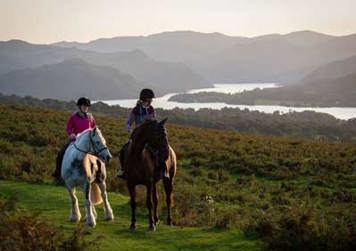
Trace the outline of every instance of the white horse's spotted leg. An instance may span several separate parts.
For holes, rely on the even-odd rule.
[[[71,208],[70,221],[75,222],[79,222],[81,218],[81,214],[79,209],[78,200],[75,193],[75,188],[67,188],[70,195],[71,201]]]
[[[106,185],[105,181],[101,182],[100,181],[99,185],[101,192],[102,197],[104,204],[105,219],[108,220],[113,220],[114,218],[113,211],[108,200],[107,192],[106,189]]]
[[[84,185],[85,202],[86,218],[86,224],[92,227],[95,227],[96,223],[96,221],[93,212],[93,205],[91,201],[90,200],[90,192],[91,184],[88,182],[87,181]]]

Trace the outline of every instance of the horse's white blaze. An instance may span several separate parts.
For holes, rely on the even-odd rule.
[[[81,217],[77,198],[75,194],[75,187],[80,186],[83,188],[85,196],[85,201],[86,223],[90,226],[96,226],[96,213],[93,202],[91,200],[91,194],[93,192],[91,183],[95,181],[95,177],[98,170],[97,168],[92,172],[87,171],[88,167],[84,166],[89,164],[98,159],[93,155],[88,155],[89,152],[95,153],[95,151],[106,148],[100,154],[100,159],[110,159],[106,156],[112,157],[109,151],[106,147],[106,143],[99,129],[89,129],[83,132],[78,136],[76,141],[68,147],[64,155],[62,164],[61,175],[65,183],[69,193],[71,201],[71,209],[70,220],[75,222],[79,221]],[[104,164],[101,160],[101,172],[105,172],[104,180],[98,183],[100,190],[98,195],[100,199],[100,192],[104,203],[105,218],[112,220],[114,217],[107,197],[105,181],[106,173]]]

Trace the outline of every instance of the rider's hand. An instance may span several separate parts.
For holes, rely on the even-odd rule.
[[[70,140],[75,140],[76,138],[76,136],[73,132],[69,137]]]

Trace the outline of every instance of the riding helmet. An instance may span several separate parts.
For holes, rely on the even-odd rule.
[[[80,97],[77,102],[77,106],[85,105],[86,106],[91,106],[91,102],[89,98],[85,97]]]
[[[140,93],[140,97],[139,97],[142,101],[147,99],[151,99],[155,97],[154,92],[150,89],[142,89]]]

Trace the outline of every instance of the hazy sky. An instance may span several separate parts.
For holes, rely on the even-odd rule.
[[[220,32],[228,35],[251,36],[273,33],[286,33],[298,30],[312,30],[335,35],[344,35],[356,32],[356,0],[0,0],[0,40],[21,39],[37,43],[47,43],[64,40],[71,41],[87,41],[102,37],[109,37],[129,35],[147,35],[164,31],[183,30],[191,30],[203,32]]]

